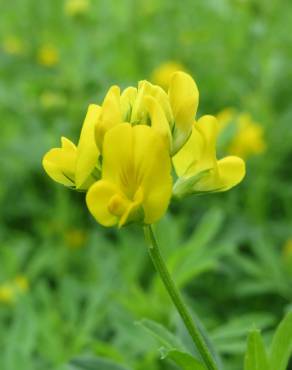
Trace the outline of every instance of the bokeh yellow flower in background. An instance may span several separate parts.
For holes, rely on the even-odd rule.
[[[219,131],[221,135],[224,135],[227,130],[232,129],[232,134],[226,144],[226,149],[229,153],[245,159],[251,156],[262,154],[266,149],[266,144],[264,136],[264,129],[261,124],[253,120],[252,116],[248,113],[238,113],[234,108],[226,108],[217,114],[217,118],[219,122]]]
[[[150,80],[155,84],[160,86],[161,87],[165,90],[167,90],[169,86],[170,80],[173,74],[174,73],[178,71],[184,71],[185,69],[181,63],[174,61],[169,61],[162,64],[153,70]]]
[[[39,49],[37,53],[37,60],[39,64],[43,66],[48,68],[53,67],[58,64],[59,60],[59,53],[57,49],[54,45],[50,44],[43,44]]]
[[[66,104],[66,100],[65,96],[60,93],[52,91],[44,91],[40,96],[40,103],[43,109],[48,111],[50,110],[59,109],[65,106]]]
[[[83,230],[81,229],[73,228],[66,230],[66,231],[64,235],[64,239],[66,246],[71,249],[78,249],[84,247],[88,238],[88,237],[87,233]]]
[[[26,277],[22,275],[18,275],[12,280],[10,280],[0,284],[0,302],[7,304],[10,304],[15,303],[21,294],[25,294],[28,291],[29,287],[29,283]]]
[[[18,55],[23,55],[25,51],[25,45],[23,41],[19,38],[18,37],[13,35],[10,35],[3,39],[2,48],[5,53],[8,54],[17,56]]]
[[[21,275],[17,275],[13,282],[18,290],[18,291],[23,292],[23,293],[28,291],[29,287],[29,283],[28,280],[25,276]]]
[[[285,243],[283,247],[283,254],[284,258],[290,258],[292,261],[292,237],[288,239]]]
[[[286,267],[287,271],[291,276],[292,274],[292,235],[291,237],[287,239],[282,248],[282,262],[285,267]]]
[[[8,304],[11,303],[13,303],[15,299],[15,296],[14,291],[11,285],[7,283],[5,283],[0,285],[0,302]]]
[[[69,16],[73,17],[85,14],[89,11],[90,5],[90,1],[88,0],[66,0],[64,6],[65,14],[67,14]]]
[[[219,123],[219,128],[218,126],[219,133],[225,129],[228,125],[229,124],[233,123],[232,122],[236,117],[237,113],[235,108],[229,107],[220,111],[216,116],[217,119]]]

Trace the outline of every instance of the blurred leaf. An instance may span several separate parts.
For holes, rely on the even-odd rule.
[[[219,327],[214,330],[211,335],[212,339],[219,342],[224,340],[229,339],[233,340],[238,337],[246,336],[247,332],[253,328],[251,327],[258,327],[262,329],[270,326],[274,323],[275,319],[273,315],[264,312],[260,313],[252,313],[244,315],[231,319],[222,326]]]
[[[247,350],[245,357],[244,370],[268,370],[270,369],[268,360],[265,349],[260,332],[261,331],[255,330],[250,333],[248,337]],[[272,369],[276,369],[276,367],[272,367]]]
[[[172,360],[178,365],[180,366],[182,370],[206,370],[206,368],[204,365],[191,355],[185,352],[183,352],[176,350],[170,350],[172,351],[168,351],[165,355],[165,358],[168,358]]]
[[[190,354],[186,352],[181,343],[180,340],[171,333],[164,327],[162,325],[150,320],[144,319],[138,323],[147,330],[153,337],[157,339],[159,343],[164,346],[160,349],[161,357],[162,359],[169,358],[171,359],[184,370],[204,370],[206,369],[199,360]]]
[[[167,349],[169,350],[176,349],[184,349],[182,344],[178,338],[172,333],[162,325],[154,321],[146,319],[144,319],[136,323],[140,325],[157,340],[162,345]]]
[[[273,338],[270,356],[271,369],[285,370],[288,364],[291,355],[292,349],[292,310],[286,316],[279,325]]]
[[[69,369],[72,370],[130,370],[130,369],[104,358],[84,357],[79,357],[81,358],[76,358],[70,361],[69,365]]]

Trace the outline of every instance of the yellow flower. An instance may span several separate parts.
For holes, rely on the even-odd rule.
[[[178,71],[182,71],[185,69],[184,68],[181,63],[179,63],[175,61],[170,61],[164,63],[159,66],[152,72],[151,81],[153,81],[153,83],[158,85],[162,87],[163,89],[167,90],[169,86],[170,81],[173,74],[174,73]]]
[[[251,155],[256,155],[265,152],[266,146],[263,135],[264,131],[262,126],[252,120],[251,115],[244,113],[239,115],[238,120],[238,129],[236,135],[233,140],[230,144],[229,151],[231,153],[239,156],[243,158],[246,158]]]
[[[219,112],[216,116],[217,119],[219,124],[219,132],[223,131],[236,117],[237,115],[237,113],[235,109],[231,107],[228,107]]]
[[[287,257],[288,258],[292,258],[292,238],[289,238],[284,245],[283,250],[283,256]]]
[[[2,302],[8,304],[13,303],[15,300],[15,293],[12,286],[9,284],[5,283],[5,284],[0,285],[0,302]]]
[[[15,36],[11,35],[9,36],[8,36],[4,39],[2,47],[3,47],[3,51],[8,54],[15,55],[21,55],[23,54],[25,49],[23,41],[19,38]]]
[[[25,276],[21,275],[17,275],[15,279],[14,278],[14,283],[16,287],[19,291],[24,293],[25,292],[29,289],[29,284],[28,280]]]
[[[87,239],[87,235],[85,231],[80,229],[69,229],[71,230],[67,230],[65,234],[65,241],[68,246],[69,247],[73,249],[77,249],[85,245],[85,243]]]
[[[171,78],[168,94],[162,88],[145,81],[140,81],[137,88],[129,87],[121,92],[119,86],[112,86],[108,91],[101,105],[90,104],[85,118],[77,146],[63,136],[61,140],[61,147],[52,149],[43,157],[43,167],[52,179],[68,187],[87,191],[86,200],[89,210],[98,222],[105,226],[117,225],[121,227],[133,222],[147,225],[156,222],[166,212],[172,193],[178,197],[194,193],[225,191],[239,183],[245,175],[245,165],[242,159],[232,156],[217,160],[216,155],[216,142],[218,131],[218,123],[215,117],[205,115],[195,123],[195,117],[198,105],[199,93],[194,80],[185,72],[175,72]],[[172,158],[178,178],[172,190],[171,159]]]
[[[41,94],[40,99],[40,103],[43,108],[47,110],[55,109],[64,107],[66,103],[66,99],[62,94],[55,92],[49,91],[45,91]]]
[[[43,166],[48,175],[55,181],[69,187],[85,190],[98,178],[100,170],[98,161],[100,154],[95,141],[95,126],[100,114],[100,107],[93,104],[89,106],[83,125],[78,145],[77,147],[68,139],[64,137],[61,138],[62,148],[54,148],[45,154],[43,161]]]
[[[194,124],[191,137],[181,150],[173,157],[173,161],[176,172],[179,177],[174,186],[174,195],[181,197],[189,194],[196,193],[225,191],[237,185],[243,178],[245,174],[245,164],[240,158],[233,156],[226,157],[220,160],[216,159],[216,141],[218,130],[218,122],[214,116],[203,116]]]
[[[58,64],[59,60],[59,55],[58,51],[53,45],[47,44],[48,45],[44,45],[38,50],[37,55],[37,59],[38,63],[46,67],[52,67]]]
[[[65,13],[70,16],[74,17],[75,16],[82,15],[88,12],[90,4],[89,0],[67,0],[65,3]]]
[[[226,108],[217,114],[217,118],[219,122],[219,130],[222,137],[227,136],[227,151],[232,154],[237,155],[243,158],[247,158],[252,155],[262,154],[266,148],[266,144],[264,138],[264,131],[262,126],[253,120],[250,114],[246,113],[237,113],[235,109],[231,108]]]
[[[151,224],[157,221],[166,212],[171,195],[172,182],[170,173],[171,169],[170,159],[167,147],[160,136],[154,129],[144,125],[132,126],[127,123],[122,123],[108,131],[104,137],[103,150],[103,163],[101,180],[90,187],[86,197],[87,206],[98,222],[105,226],[117,225],[120,227],[132,222],[139,222],[145,224]]]
[[[18,275],[14,280],[8,281],[0,285],[0,302],[2,302],[8,304],[15,303],[15,302],[20,294],[22,294],[26,293],[29,287],[28,281],[26,277],[22,275]]]

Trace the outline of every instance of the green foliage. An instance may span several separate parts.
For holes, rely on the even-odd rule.
[[[248,337],[247,351],[245,357],[245,365],[244,370],[263,370],[276,369],[283,370],[287,369],[288,364],[292,351],[292,312],[289,312],[279,325],[273,337],[271,348],[268,354],[267,353],[260,332],[256,330],[251,331]]]
[[[69,364],[68,370],[120,370],[130,370],[127,368],[119,365],[114,363],[114,362],[100,358],[87,358],[83,357],[85,358],[77,358],[70,361],[70,366]]]
[[[286,370],[290,357],[292,353],[292,312],[290,312],[279,325],[275,334],[273,338],[270,355],[270,363],[271,369],[276,368],[280,370]]]
[[[247,352],[245,358],[245,363],[244,370],[269,370],[270,368],[268,359],[262,339],[262,338],[259,331],[255,330],[250,333],[248,337],[248,345]]]
[[[174,334],[170,333],[166,328],[159,324],[153,321],[144,319],[138,323],[149,332],[163,347],[160,347],[161,359],[170,359],[178,365],[183,370],[206,370],[205,366],[196,358],[190,353],[187,352],[187,350]]]

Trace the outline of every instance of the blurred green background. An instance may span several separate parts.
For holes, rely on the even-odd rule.
[[[199,115],[223,113],[233,130],[221,134],[221,151],[240,152],[247,163],[247,176],[243,183],[227,193],[187,199],[181,203],[175,203],[156,229],[163,253],[179,286],[183,291],[190,307],[194,308],[208,332],[214,347],[223,358],[225,369],[242,370],[247,332],[253,327],[262,328],[267,344],[276,325],[291,307],[292,295],[292,80],[292,33],[288,31],[292,23],[292,4],[290,0],[206,0],[202,1],[152,0],[53,0],[40,2],[33,0],[2,1],[0,17],[0,110],[1,117],[0,155],[0,368],[4,370],[65,369],[64,364],[76,356],[90,354],[110,359],[128,369],[141,370],[177,369],[169,362],[160,360],[157,342],[144,330],[140,320],[146,318],[162,323],[186,344],[189,340],[176,313],[154,272],[148,257],[142,232],[138,227],[128,227],[120,231],[105,229],[96,224],[85,207],[84,194],[72,192],[51,181],[41,167],[42,156],[50,148],[58,145],[62,134],[76,142],[89,103],[101,103],[107,89],[115,83],[125,88],[144,78],[166,86],[169,72],[180,67],[194,76],[200,91]],[[240,123],[243,115],[249,115],[248,123]],[[237,112],[228,115],[231,107]]]

